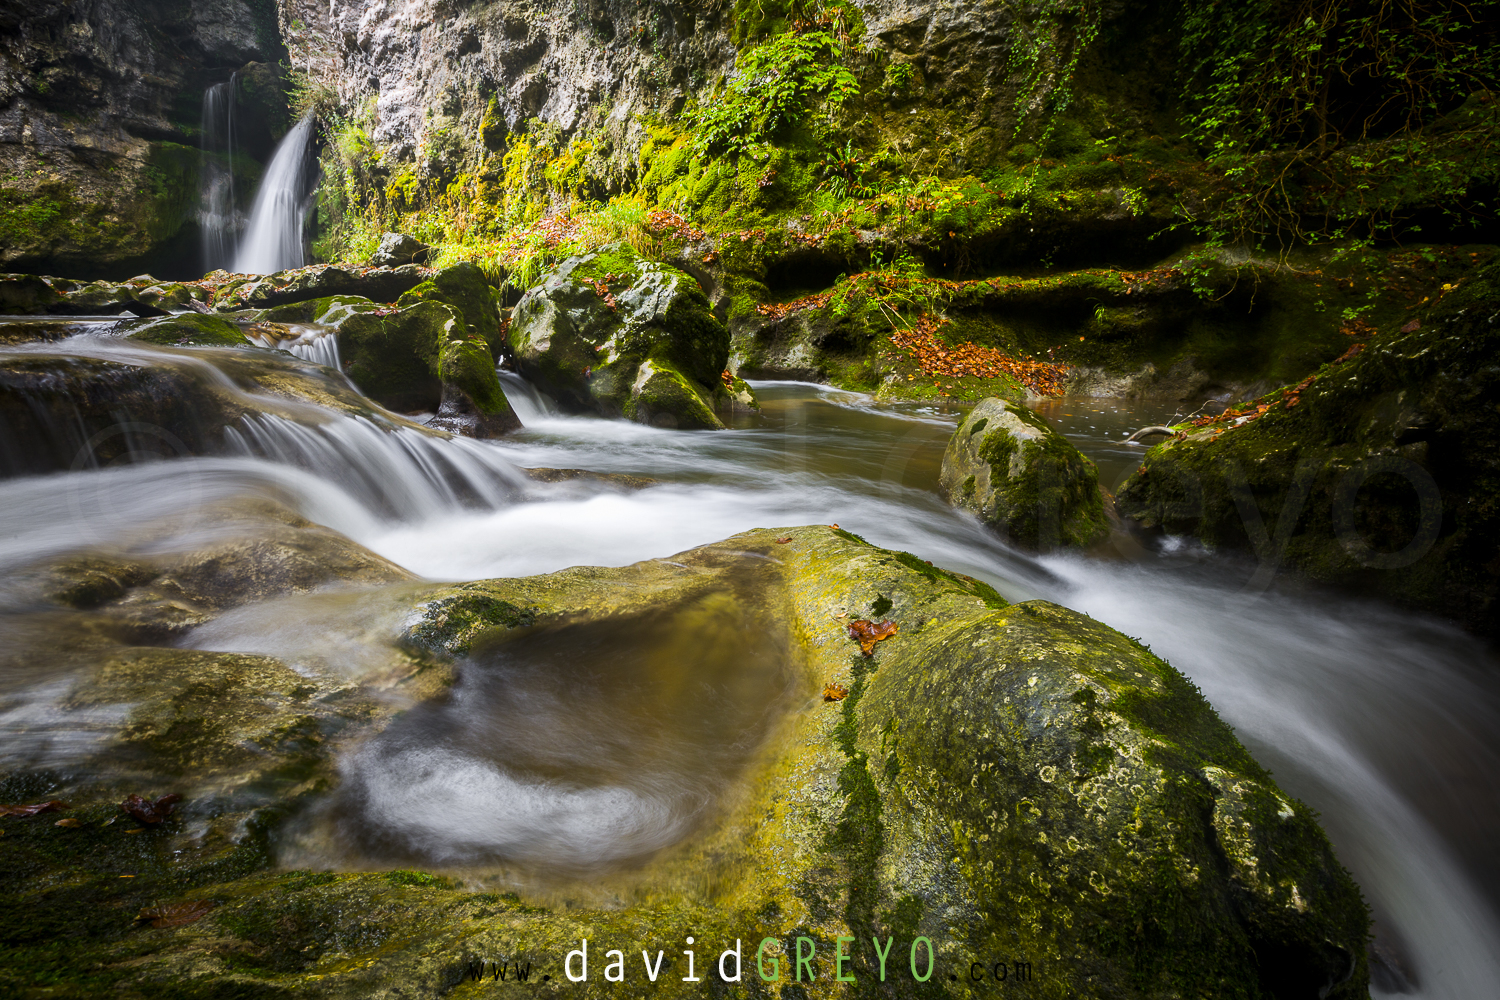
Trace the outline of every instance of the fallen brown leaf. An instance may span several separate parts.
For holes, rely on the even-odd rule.
[[[188,925],[199,920],[214,908],[214,903],[206,900],[190,900],[141,909],[137,917],[137,921],[150,921],[153,928],[167,928]]]
[[[56,821],[54,825],[59,827],[70,828],[76,828],[82,826],[82,821],[74,817],[70,817]]]
[[[66,808],[66,803],[59,800],[50,800],[45,802],[26,805],[0,805],[0,816],[26,817],[48,812],[59,811]]]
[[[1401,326],[1400,333],[1411,333],[1421,329],[1421,324],[1420,319],[1413,319],[1402,327]]]
[[[786,544],[792,542],[792,537],[790,536],[779,537],[775,540],[777,544]]]
[[[171,812],[175,803],[181,801],[181,796],[176,794],[165,795],[154,801],[132,793],[121,804],[122,809],[142,823],[155,824],[162,822]]]
[[[825,702],[831,702],[841,700],[848,696],[848,688],[838,684],[830,682],[826,684],[823,693],[823,698]]]
[[[857,620],[849,624],[848,629],[850,638],[858,642],[865,657],[873,656],[875,643],[898,634],[898,625],[892,621],[874,623],[867,620]]]

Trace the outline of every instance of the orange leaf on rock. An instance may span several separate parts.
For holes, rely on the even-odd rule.
[[[37,815],[42,813],[59,811],[66,808],[66,804],[59,800],[50,800],[45,802],[26,805],[0,805],[0,816],[24,817]]]
[[[143,908],[136,917],[137,921],[149,921],[154,928],[166,928],[182,926],[196,922],[211,911],[215,905],[209,900],[191,900],[153,907]]]
[[[826,684],[823,693],[823,698],[825,702],[839,701],[848,696],[848,688],[838,684],[830,682]]]
[[[777,544],[786,544],[792,542],[792,537],[790,536],[779,537],[775,540]]]
[[[876,643],[897,634],[898,626],[893,620],[876,623],[866,620],[857,620],[849,624],[848,629],[850,638],[858,642],[864,655],[868,657],[872,655]]]
[[[69,817],[57,821],[54,825],[59,827],[68,828],[76,828],[82,826],[82,821],[73,817]]]

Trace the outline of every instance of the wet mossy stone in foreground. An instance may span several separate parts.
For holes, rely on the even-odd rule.
[[[1095,464],[1029,408],[988,397],[971,410],[949,441],[943,457],[940,483],[950,503],[977,513],[980,519],[1014,544],[1034,550],[1089,546],[1103,539],[1109,532]]]
[[[697,279],[668,265],[645,260],[627,246],[619,245],[564,261],[521,299],[513,312],[508,341],[524,375],[571,409],[680,429],[717,429],[723,427],[711,404],[728,361],[729,333],[715,316]]]
[[[1187,679],[1138,643],[1078,613],[1040,600],[1011,605],[971,579],[823,526],[758,530],[665,558],[617,568],[579,567],[541,576],[450,585],[398,581],[363,597],[393,623],[391,667],[297,673],[268,657],[104,646],[75,629],[57,651],[88,680],[75,695],[89,704],[139,704],[128,733],[133,781],[149,789],[189,791],[176,818],[135,836],[102,824],[118,811],[103,795],[41,775],[6,778],[28,794],[69,798],[80,829],[55,828],[52,815],[7,820],[0,856],[5,911],[43,914],[46,936],[6,923],[0,990],[29,987],[42,973],[57,995],[162,996],[193,989],[324,998],[451,996],[475,958],[531,961],[535,980],[562,981],[565,954],[590,940],[589,988],[602,992],[606,949],[626,951],[627,986],[665,997],[719,996],[711,963],[741,939],[745,994],[764,989],[753,956],[763,937],[777,941],[783,995],[793,980],[797,937],[814,945],[802,985],[811,997],[850,988],[833,976],[854,975],[854,994],[982,996],[1000,966],[1026,969],[1030,995],[1106,1000],[1122,997],[1365,997],[1367,911],[1307,806],[1281,792]],[[608,637],[611,623],[725,599],[751,604],[768,628],[791,639],[796,692],[731,796],[686,839],[635,869],[564,886],[569,905],[558,909],[530,890],[469,892],[408,858],[396,873],[274,872],[271,845],[292,842],[334,783],[339,759],[409,702],[395,696],[447,699],[448,661],[537,623]],[[700,979],[688,982],[681,956],[651,986],[633,957],[693,935]],[[133,922],[139,907],[210,902],[193,922],[157,929]],[[846,623],[865,617],[893,621],[898,629],[863,656]],[[85,600],[99,615],[129,600],[128,566]],[[884,983],[870,940],[891,941]],[[910,974],[927,968],[925,937],[936,960],[925,986]],[[817,697],[830,682],[849,691],[837,702]],[[207,822],[204,845],[185,836]]]

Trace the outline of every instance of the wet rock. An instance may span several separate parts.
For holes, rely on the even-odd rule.
[[[330,265],[309,267],[294,271],[279,272],[221,289],[214,307],[221,312],[231,312],[249,308],[262,308],[338,296],[356,296],[382,303],[394,302],[400,295],[424,281],[424,270],[413,263],[399,267],[348,268]]]
[[[0,313],[13,314],[42,314],[51,312],[65,301],[62,295],[40,276],[22,274],[0,274]]]
[[[500,386],[489,347],[481,340],[470,337],[460,314],[452,306],[436,301],[423,301],[398,310],[356,313],[339,324],[338,336],[346,373],[368,396],[398,411],[439,411],[440,427],[472,436],[491,437],[521,427]]]
[[[425,264],[430,250],[429,246],[406,234],[388,232],[383,235],[379,246],[368,262],[374,266],[398,266],[410,264]]]
[[[1085,547],[1103,539],[1109,531],[1095,465],[1031,409],[990,397],[973,408],[951,438],[943,456],[940,483],[950,503],[975,512],[981,520],[1015,544],[1031,549],[1049,550],[1061,547]]]
[[[489,345],[492,352],[497,354],[506,348],[500,336],[500,317],[498,303],[493,286],[477,266],[468,261],[438,269],[432,277],[403,294],[397,301],[397,305],[403,307],[422,301],[438,301],[453,306],[463,316],[469,335],[480,337]]]
[[[297,419],[308,402],[367,420],[386,429],[402,428],[418,434],[438,433],[380,409],[338,377],[316,365],[246,345],[244,350],[212,352],[210,363],[221,375],[206,372],[197,361],[161,351],[145,358],[36,354],[13,357],[0,364],[0,475],[19,475],[108,465],[119,462],[223,453],[225,429],[251,414],[273,414]],[[185,314],[144,324],[172,345],[239,329],[217,317]]]
[[[129,338],[162,345],[240,347],[252,346],[242,329],[237,325],[217,316],[194,313],[182,314],[148,321],[132,328],[127,334]]]
[[[1248,551],[1258,559],[1257,582],[1267,584],[1282,569],[1365,592],[1379,593],[1407,605],[1459,620],[1482,634],[1499,635],[1500,542],[1500,418],[1493,402],[1500,397],[1500,378],[1492,361],[1500,352],[1500,336],[1493,319],[1500,307],[1500,263],[1486,250],[1480,265],[1445,285],[1432,305],[1398,314],[1365,344],[1352,343],[1346,359],[1324,366],[1306,380],[1263,396],[1201,427],[1183,425],[1183,439],[1169,439],[1148,452],[1142,467],[1119,492],[1118,511],[1150,533],[1192,534],[1216,549]]]
[[[666,265],[645,261],[627,247],[618,247],[569,259],[524,296],[514,309],[508,340],[522,372],[540,388],[570,408],[683,429],[722,428],[711,403],[728,359],[729,336],[694,278]]]
[[[659,485],[660,481],[652,478],[616,473],[603,473],[586,470],[545,468],[529,468],[520,470],[532,479],[544,483],[582,482],[610,484],[625,490],[637,490]]]

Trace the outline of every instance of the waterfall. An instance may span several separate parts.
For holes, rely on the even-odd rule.
[[[309,208],[307,159],[313,132],[313,115],[309,112],[290,130],[277,147],[257,194],[233,269],[237,273],[266,274],[285,269],[301,267],[305,261],[303,249],[303,225]]]
[[[233,259],[237,233],[243,221],[237,211],[234,180],[233,159],[235,148],[235,131],[234,110],[237,94],[236,73],[228,81],[211,85],[205,90],[202,108],[200,194],[199,222],[203,238],[203,265],[206,272],[227,267]]]

